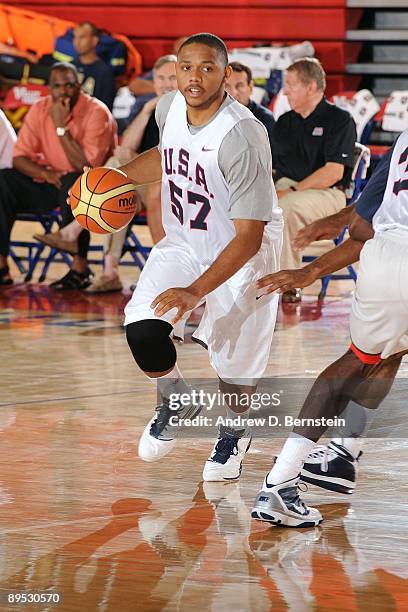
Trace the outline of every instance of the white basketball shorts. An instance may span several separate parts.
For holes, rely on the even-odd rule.
[[[366,242],[361,252],[359,270],[350,319],[351,348],[364,363],[373,364],[392,355],[408,349],[408,230],[389,230]]]
[[[194,339],[208,348],[210,363],[220,378],[228,382],[251,381],[253,385],[264,374],[268,360],[276,318],[278,303],[278,294],[256,298],[261,292],[255,288],[256,279],[278,270],[281,247],[281,230],[265,234],[260,251],[225,283],[205,297],[205,310],[199,326],[193,335]],[[173,309],[161,317],[156,317],[150,305],[161,292],[173,287],[186,287],[198,278],[207,269],[195,257],[190,247],[186,244],[173,244],[167,236],[154,247],[142,272],[135,290],[125,309],[125,325],[142,320],[159,318],[170,323],[177,310]],[[190,313],[187,313],[181,322],[176,324],[174,335],[183,337],[185,323]]]

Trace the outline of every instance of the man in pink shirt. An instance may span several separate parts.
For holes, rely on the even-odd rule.
[[[116,145],[116,123],[107,107],[100,101],[81,92],[76,69],[72,64],[57,64],[52,68],[49,84],[51,95],[40,100],[32,106],[19,133],[13,156],[13,168],[0,170],[0,288],[13,283],[7,264],[10,235],[16,215],[22,212],[43,213],[60,206],[64,226],[71,222],[73,218],[71,210],[66,201],[68,191],[85,166],[101,166],[112,153]],[[82,289],[89,285],[91,275],[87,262],[87,254],[89,243],[89,232],[83,230],[78,242],[78,253],[74,254],[72,269],[62,279],[51,284],[55,290]]]

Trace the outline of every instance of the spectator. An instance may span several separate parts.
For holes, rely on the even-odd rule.
[[[101,100],[111,111],[112,109],[116,91],[114,74],[110,67],[102,60],[97,55],[96,50],[99,40],[99,31],[96,26],[89,22],[81,22],[74,30],[73,44],[78,56],[73,62],[77,68],[81,81],[81,87],[84,92]]]
[[[142,110],[126,131],[123,138],[122,144],[115,149],[115,155],[108,160],[107,166],[116,167],[129,161],[134,157],[136,153],[141,153],[159,144],[159,133],[154,112],[158,101],[163,94],[177,89],[177,84],[175,67],[176,57],[171,54],[157,59],[153,69],[153,78],[156,96],[144,105]],[[91,293],[102,293],[122,290],[122,285],[118,270],[121,254],[127,231],[126,229],[106,236],[104,244],[105,262],[103,274],[95,279],[86,290]],[[160,183],[156,183],[138,190],[140,198],[147,211],[147,219],[153,242],[158,243],[164,235],[161,219],[160,194]],[[76,250],[78,236],[81,229],[76,220],[60,232],[54,235],[64,251],[67,244],[71,249]]]
[[[6,116],[0,108],[0,169],[6,168],[10,168],[12,164],[13,151],[15,143],[17,139],[15,132],[11,124]]]
[[[136,151],[140,153],[151,148],[159,143],[159,132],[155,117],[155,109],[158,101],[163,94],[177,89],[177,85],[175,65],[177,59],[175,55],[166,55],[159,58],[155,63],[153,70],[153,83],[155,96],[143,105],[139,113],[128,127],[124,133],[121,144],[115,151],[115,155],[122,165],[134,157]]]
[[[346,198],[344,190],[350,182],[354,160],[354,146],[356,138],[356,127],[349,113],[328,102],[324,95],[325,87],[325,73],[319,61],[313,58],[303,58],[295,61],[287,70],[284,91],[288,98],[291,110],[280,117],[275,125],[273,140],[273,164],[276,171],[275,182],[280,205],[283,210],[285,225],[281,265],[281,269],[296,269],[301,267],[301,253],[294,249],[292,242],[300,228],[318,219],[338,212],[346,205]],[[301,301],[300,288],[283,294],[283,301],[292,303]]]
[[[251,69],[247,66],[239,62],[230,62],[229,65],[232,70],[231,76],[227,79],[225,90],[233,97],[243,105],[247,107],[253,114],[265,127],[268,133],[269,140],[272,149],[272,139],[275,122],[272,112],[268,109],[252,100],[250,97],[254,87]]]
[[[153,70],[150,70],[141,77],[135,78],[129,85],[129,90],[136,96],[143,96],[151,94],[153,96],[155,92],[153,84]],[[179,47],[187,40],[187,36],[183,36],[176,39],[173,43],[172,55],[177,55]]]
[[[156,95],[155,88],[153,81],[153,70],[147,72],[141,77],[135,78],[129,85],[129,91],[134,94],[137,98],[134,103],[129,115],[126,119],[119,119],[118,122],[119,133],[122,133],[127,126],[128,126],[141,110],[146,102],[153,98]],[[180,46],[188,39],[185,35],[174,40],[173,44],[172,55],[176,55]]]
[[[123,128],[127,129],[141,112],[145,107],[148,102],[152,102],[152,108],[154,109],[157,102],[158,96],[162,95],[168,91],[172,90],[178,85],[175,85],[176,81],[174,65],[176,59],[175,55],[170,54],[160,57],[154,64],[152,72],[152,80],[142,79],[135,79],[138,81],[149,83],[150,92],[146,92],[138,96],[131,110],[129,115],[126,119],[119,122]]]
[[[16,215],[21,212],[44,213],[60,206],[64,224],[70,223],[73,217],[70,207],[66,203],[67,192],[82,171],[84,165],[102,165],[116,144],[116,124],[105,105],[81,92],[76,68],[71,64],[60,64],[53,66],[50,77],[50,95],[40,100],[30,108],[18,136],[13,155],[13,168],[0,170],[0,287],[13,284],[7,264],[10,235]],[[83,230],[74,257],[72,268],[64,278],[52,284],[55,289],[74,289],[86,287],[91,281],[86,258],[89,241],[89,232]]]

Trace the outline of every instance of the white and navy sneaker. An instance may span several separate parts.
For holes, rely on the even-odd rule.
[[[252,518],[277,525],[291,527],[313,527],[321,523],[323,519],[320,513],[317,509],[307,506],[301,499],[299,495],[299,475],[295,478],[276,485],[268,482],[269,472],[265,478],[262,488],[256,498],[254,507],[251,514]]]
[[[232,429],[220,428],[219,436],[217,441],[214,446],[210,456],[204,465],[203,474],[203,480],[213,482],[220,481],[235,480],[239,479],[242,468],[242,462],[245,454],[250,447],[252,438],[249,431],[245,430],[240,438]]]
[[[169,453],[174,447],[176,443],[179,430],[177,423],[180,418],[192,419],[201,412],[203,406],[191,406],[177,410],[169,407],[168,401],[164,398],[163,403],[156,408],[156,413],[146,426],[139,441],[138,450],[138,454],[140,458],[147,462],[153,462],[158,460]]]
[[[358,460],[362,453],[356,458],[343,446],[332,441],[326,446],[318,446],[313,452],[309,454],[304,464],[300,477],[302,481],[309,483],[328,490],[346,494],[351,494],[355,491],[357,477],[358,465]]]

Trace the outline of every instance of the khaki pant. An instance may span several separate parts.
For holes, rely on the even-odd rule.
[[[121,256],[122,250],[126,237],[128,226],[119,231],[105,236],[103,248],[105,256],[110,253],[115,260],[119,261]],[[136,193],[137,198],[141,201],[142,205],[144,203],[146,196],[147,186],[137,188]],[[121,165],[120,161],[116,157],[112,156],[108,160],[105,165],[109,167],[116,168]]]
[[[279,200],[279,204],[283,211],[284,223],[283,245],[281,257],[281,269],[299,269],[302,265],[302,253],[294,250],[292,246],[292,242],[298,231],[307,225],[319,219],[339,212],[346,204],[346,199],[345,195],[341,190],[334,188],[329,188],[325,189],[309,189],[297,192],[291,192]],[[292,185],[297,185],[296,181],[286,178],[280,178],[275,185],[277,191],[288,189]]]

